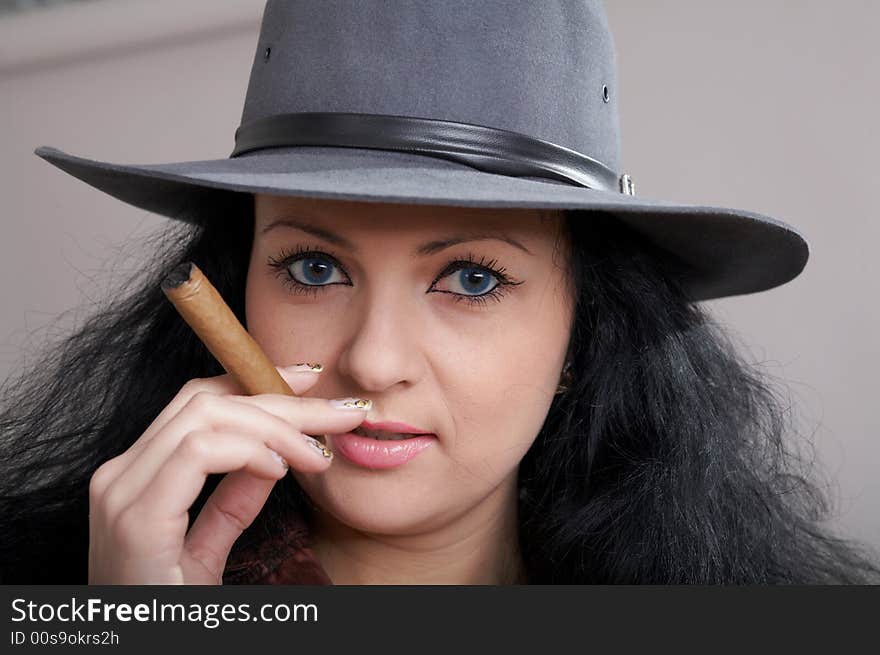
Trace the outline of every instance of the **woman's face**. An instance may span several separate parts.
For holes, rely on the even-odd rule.
[[[330,468],[319,474],[292,473],[318,506],[346,525],[369,533],[404,534],[431,529],[462,515],[488,499],[515,493],[517,467],[545,420],[566,355],[573,307],[561,213],[544,210],[477,208],[360,202],[259,195],[255,197],[255,231],[246,289],[246,313],[249,332],[277,365],[316,361],[325,365],[318,382],[306,395],[325,398],[362,397],[374,401],[366,419],[371,422],[401,421],[437,435],[431,446],[403,465],[384,469],[367,468],[342,457],[329,434],[327,444],[337,453]]]

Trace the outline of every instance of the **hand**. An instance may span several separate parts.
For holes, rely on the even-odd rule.
[[[283,477],[288,470],[277,454],[298,472],[322,472],[330,466],[330,461],[308,442],[307,434],[330,434],[347,432],[358,426],[366,416],[364,409],[335,409],[327,399],[285,396],[281,394],[236,395],[240,390],[228,374],[210,378],[190,379],[132,446],[120,455],[103,463],[90,478],[90,492],[88,584],[222,584],[222,575],[233,543],[258,515],[276,481]],[[228,472],[206,502],[188,533],[188,509],[199,495],[209,474]],[[312,372],[286,372],[277,368],[297,396],[314,386],[319,374]]]

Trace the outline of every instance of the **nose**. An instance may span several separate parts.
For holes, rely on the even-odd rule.
[[[386,286],[354,302],[343,320],[350,326],[350,337],[339,358],[337,369],[341,375],[349,377],[355,386],[353,392],[379,393],[401,384],[414,384],[419,378],[423,367],[418,335],[426,332],[419,327],[420,313],[415,305],[407,302],[392,286]]]

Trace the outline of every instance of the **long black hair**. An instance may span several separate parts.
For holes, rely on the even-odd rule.
[[[830,506],[789,437],[786,403],[759,370],[740,358],[732,341],[684,291],[677,262],[605,212],[565,212],[570,248],[568,261],[577,303],[570,342],[574,378],[569,390],[555,398],[544,424],[519,468],[520,543],[531,583],[856,583],[880,579],[880,572],[867,548],[837,537],[821,526]],[[88,578],[88,481],[99,464],[127,450],[188,380],[224,372],[161,292],[160,283],[169,270],[182,261],[195,261],[245,325],[244,290],[253,235],[253,196],[231,192],[216,203],[181,209],[181,221],[172,221],[149,242],[156,251],[149,270],[135,273],[81,326],[42,353],[37,362],[7,379],[0,389],[0,583],[86,584]],[[291,511],[308,517],[312,504],[291,475],[276,484],[258,517],[235,544],[233,552],[279,536]],[[211,475],[190,511],[191,524],[223,475]]]

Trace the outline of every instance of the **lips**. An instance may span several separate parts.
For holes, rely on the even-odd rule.
[[[353,432],[332,436],[332,447],[341,454],[344,459],[360,467],[371,469],[391,469],[404,465],[424,452],[429,451],[437,442],[437,437],[431,434],[425,435],[417,435],[397,441],[382,440],[360,436]]]

